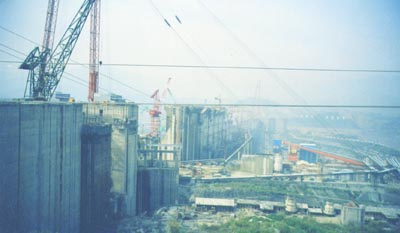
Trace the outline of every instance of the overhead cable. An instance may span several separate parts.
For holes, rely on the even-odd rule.
[[[228,91],[230,95],[236,99],[237,99],[237,97],[231,89],[227,86],[218,78],[216,74],[214,74],[211,70],[207,69],[206,63],[204,61],[198,53],[191,47],[175,29],[176,28],[172,27],[170,23],[166,20],[164,16],[160,10],[152,0],[149,0],[150,3],[155,10],[165,22],[168,26],[180,40],[185,46],[195,57],[202,65],[202,69],[206,70],[210,76],[216,80],[221,89],[224,89]]]
[[[352,69],[330,68],[314,68],[292,67],[266,67],[244,66],[231,66],[209,65],[194,65],[172,64],[154,64],[132,63],[102,63],[102,66],[128,67],[133,67],[166,68],[176,68],[199,69],[205,69],[203,68],[212,69],[235,69],[242,70],[240,69],[249,70],[267,70],[290,71],[295,71],[318,72],[347,72],[370,73],[400,73],[400,70],[390,69]],[[69,62],[68,65],[79,65],[88,66],[90,63],[73,62]],[[9,60],[0,60],[0,63],[21,63],[21,61]]]

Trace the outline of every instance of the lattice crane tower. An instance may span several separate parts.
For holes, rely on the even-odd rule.
[[[101,0],[95,0],[91,13],[90,38],[90,47],[89,70],[89,87],[88,100],[92,103],[94,100],[94,93],[98,93],[99,87],[99,50],[100,28],[100,8]]]

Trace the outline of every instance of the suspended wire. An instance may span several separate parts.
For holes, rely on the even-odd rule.
[[[306,68],[284,67],[261,67],[239,66],[221,66],[199,65],[181,65],[159,64],[111,64],[103,63],[102,66],[127,66],[150,67],[182,68],[193,68],[238,69],[256,69],[300,71],[314,71],[345,72],[379,72],[398,73],[400,70],[390,70],[368,69],[340,69],[332,68],[328,69],[322,68]],[[215,106],[239,106],[260,107],[296,107],[301,108],[305,107],[314,108],[387,108],[399,108],[399,106],[371,105],[303,105],[299,104],[291,105],[277,105],[255,104],[215,104]],[[6,28],[0,25],[0,29],[4,30],[35,45],[39,45],[38,43],[20,34]],[[0,45],[26,57],[26,54],[2,43]],[[189,105],[210,106],[214,106],[213,104],[171,104],[161,103],[161,105]],[[80,65],[86,67],[90,64],[86,63],[81,63],[71,60],[74,62],[69,62],[68,65]],[[82,84],[87,86],[86,81],[65,71],[66,74],[83,82]],[[0,60],[1,63],[21,63],[21,61]],[[8,52],[3,50],[0,51],[23,61],[23,59]],[[125,86],[125,84],[120,81],[115,79],[107,75],[104,76]],[[218,21],[220,21],[205,5],[201,3]],[[154,6],[160,16],[164,18],[158,8]],[[153,103],[137,103],[140,105],[148,105]],[[144,95],[148,96],[147,94],[136,89],[135,90]],[[129,89],[135,89],[132,86],[126,85]],[[224,27],[229,31],[230,28]],[[247,46],[243,42],[243,46]],[[237,39],[240,43],[241,40]],[[220,24],[224,24],[221,21]],[[101,88],[106,91],[108,90]]]
[[[63,72],[68,76],[72,77],[79,80],[75,80],[71,78],[67,77],[65,78],[72,81],[76,83],[81,85],[88,86],[82,79],[68,72]],[[14,49],[8,46],[1,43],[0,44],[0,45],[9,49],[14,52],[19,54],[23,56],[27,56],[24,53]],[[7,54],[14,57],[18,59],[22,59],[22,58],[13,54],[7,52]],[[1,49],[0,51],[2,51]]]
[[[216,107],[260,107],[283,108],[341,108],[358,108],[381,109],[399,109],[400,106],[396,105],[311,105],[289,104],[230,104],[201,104],[185,103],[181,104],[173,103],[160,103],[161,106],[193,106]],[[88,86],[87,82],[83,79],[73,74],[68,72],[63,72],[68,76],[67,79],[85,87],[89,87]],[[22,52],[14,49],[0,42],[0,45],[9,49],[16,53],[17,53],[23,56],[27,56]],[[0,51],[5,52],[9,55],[14,57],[18,59],[23,59],[20,57],[5,51],[1,50]],[[144,106],[155,104],[148,102],[135,103]],[[109,90],[101,87],[99,87],[102,91],[109,92]],[[115,80],[110,77],[113,81],[119,82],[119,80]],[[124,85],[123,82],[119,84]]]
[[[152,0],[149,0],[150,4],[165,22],[169,27],[185,46],[195,57],[202,65],[202,66],[206,67],[204,60],[198,54],[183,38],[171,25],[166,19],[162,13],[156,5]],[[221,89],[224,89],[228,91],[230,95],[237,99],[237,97],[232,90],[223,83],[212,71],[206,68],[205,69],[210,76],[216,80]]]
[[[181,35],[182,31],[180,33],[173,27],[168,23],[169,27],[171,27],[171,28],[179,38],[186,46],[196,57],[200,62],[202,65],[198,67],[204,69],[205,69],[211,77],[215,79],[221,90],[227,90],[227,91],[234,99],[238,100],[238,99],[234,92],[222,81],[220,79],[209,67],[206,63],[196,51],[189,44]],[[179,26],[183,23],[177,15],[175,9],[172,9],[171,5],[169,3],[168,6],[171,12],[173,12],[173,13],[175,17],[174,17],[179,24],[176,24]],[[194,40],[194,42],[196,49],[200,51],[201,53],[205,54],[201,48],[198,44],[193,38],[189,37],[192,41]],[[165,20],[167,23],[166,19]],[[186,36],[187,38],[187,33]]]
[[[127,84],[121,81],[116,79],[111,76],[104,74],[102,74],[102,76],[110,79],[114,81],[115,82],[119,83],[119,84],[124,86],[135,91],[136,91],[136,92],[141,94],[149,99],[151,99],[150,95],[149,95],[146,93]]]
[[[217,74],[214,73],[209,67],[203,59],[201,59],[201,56],[197,53],[194,52],[196,51],[190,47],[192,46],[189,46],[189,43],[187,43],[174,27],[170,26],[178,35],[182,41],[188,45],[189,49],[197,55],[200,59],[201,64],[203,65],[202,68],[205,68],[210,75],[216,80],[222,91],[224,89],[228,91],[231,96],[235,99],[238,100],[238,98],[231,88],[230,88],[222,81],[220,79]],[[174,17],[179,24],[177,24],[178,26],[178,30],[181,26],[182,22],[178,16],[177,15],[175,9],[172,9],[170,4],[168,4],[168,5],[170,9],[174,14],[175,17]],[[198,50],[204,54],[205,54],[201,48],[196,41],[196,40],[189,36],[189,37],[194,43]],[[187,32],[186,35],[188,35]]]
[[[228,32],[230,36],[234,38],[236,42],[238,42],[242,48],[244,48],[247,52],[249,54],[259,62],[265,71],[269,71],[269,75],[293,98],[294,102],[298,101],[302,102],[305,108],[303,109],[309,114],[314,115],[314,112],[310,109],[306,107],[309,105],[306,100],[290,87],[285,81],[280,79],[276,74],[270,71],[273,69],[268,68],[261,58],[258,57],[247,45],[220,20],[205,4],[203,4],[201,0],[197,1],[210,13],[213,18],[220,25]],[[316,119],[321,125],[323,127],[329,131],[336,136],[339,132],[334,128],[327,122],[323,119]],[[315,71],[333,71],[328,69],[315,69]],[[285,70],[295,70],[295,68],[288,68]],[[350,148],[354,148],[352,145]],[[310,71],[309,69],[304,69]]]
[[[243,48],[247,51],[247,53],[260,63],[262,67],[267,67],[267,66],[262,59],[258,57],[256,53],[248,47],[246,43],[245,43],[218,18],[201,0],[198,0],[199,4],[205,9],[218,24],[223,27],[228,34]],[[303,105],[308,106],[307,101],[294,90],[283,80],[279,79],[277,75],[270,70],[272,69],[263,69],[268,71],[269,75],[285,90],[286,88],[287,93],[292,97],[295,102],[300,101]],[[336,136],[340,133],[333,127],[324,119],[316,119],[321,125],[323,127],[329,132],[333,135]],[[313,115],[316,113],[307,107],[303,109],[309,114]],[[353,143],[350,143],[349,148],[354,148]],[[349,142],[344,142],[347,144]],[[322,69],[319,70],[322,71]]]
[[[281,108],[339,108],[343,109],[347,108],[370,109],[400,109],[400,105],[311,105],[289,104],[245,104],[247,103],[241,104],[227,104],[223,103],[219,104],[205,104],[183,103],[179,104],[175,103],[159,103],[159,105],[164,106],[187,106],[210,107],[258,107]],[[85,87],[89,87],[88,86],[87,82],[81,78],[68,72],[64,72],[66,76],[65,78],[75,83]],[[140,106],[145,106],[152,105],[155,103],[145,102],[135,103]],[[26,56],[25,54],[19,51],[9,47],[9,49],[24,56]],[[99,87],[100,91],[109,92],[106,88]],[[22,59],[22,58],[12,54],[8,54],[18,59]],[[129,100],[128,98],[125,99]]]
[[[322,72],[356,72],[363,73],[361,72],[370,73],[400,73],[400,70],[372,69],[351,69],[329,68],[313,68],[291,67],[266,67],[244,66],[229,66],[207,65],[188,65],[176,64],[178,65],[170,64],[149,64],[127,63],[103,63],[102,66],[114,66],[137,67],[148,67],[155,68],[153,67],[168,68],[189,68],[198,69],[196,68],[203,69],[205,68],[210,69],[236,69],[259,70],[269,70],[292,71],[299,71]],[[72,63],[68,63],[72,65],[77,65]]]
[[[295,71],[318,72],[343,72],[366,73],[400,73],[400,70],[372,69],[351,69],[329,68],[312,68],[290,67],[264,67],[242,66],[229,66],[207,65],[193,65],[171,64],[151,64],[129,63],[102,63],[102,66],[128,67],[133,67],[166,68],[176,68],[199,69],[234,69],[243,70],[241,69],[248,70],[267,70],[290,71]],[[69,62],[68,65],[72,65],[89,66],[89,63],[75,62]],[[4,60],[0,60],[0,63],[21,63],[21,61]]]
[[[245,43],[218,18],[201,0],[198,0],[199,4],[203,7],[220,26],[225,29],[225,30],[239,45],[263,67],[268,67],[260,57],[258,57],[256,53],[248,47],[246,43]],[[306,101],[300,96],[288,85],[282,80],[278,78],[276,74],[272,72],[268,72],[267,74],[275,80],[281,87],[284,90],[292,97],[295,102],[299,100],[300,100],[304,102]]]
[[[400,73],[400,70],[390,69],[351,69],[329,68],[314,68],[292,67],[271,67],[261,66],[257,67],[253,66],[229,66],[207,65],[188,65],[176,64],[178,65],[170,64],[151,64],[129,63],[102,63],[102,66],[119,66],[146,67],[177,68],[194,68],[205,69],[203,68],[212,69],[239,69],[270,70],[293,71],[300,71],[323,72],[354,72],[377,73]],[[226,30],[228,30],[233,37],[237,38],[236,40],[245,47],[247,51],[252,53],[256,56],[248,46],[238,38],[236,37],[234,33],[228,28],[203,4],[199,1],[218,22],[223,25]],[[0,29],[2,29],[35,45],[40,46],[38,43],[22,35],[4,27],[0,25]],[[68,65],[72,65],[89,66],[89,63],[85,63],[74,61],[73,59],[69,59],[73,62],[69,62]],[[4,47],[8,48],[20,54],[25,54],[21,52],[1,43],[0,44]],[[1,63],[20,63],[20,61],[16,61],[0,60]],[[162,18],[163,16],[157,7],[156,10]]]
[[[87,87],[89,86],[86,81],[79,77],[68,72],[64,71],[64,74],[68,76],[67,77],[63,76],[64,77],[68,80],[69,80],[83,86]],[[14,52],[26,57],[27,55],[22,52],[12,48],[4,44],[0,43],[0,45],[9,49]],[[21,60],[23,59],[20,57],[7,52],[6,52],[7,54]],[[105,93],[109,93],[110,91],[104,88],[100,87],[99,88],[99,89],[105,91]],[[6,51],[0,50],[1,52],[5,52]],[[113,81],[117,81],[119,80],[115,80]],[[127,97],[126,99],[128,100]]]
[[[117,79],[116,79],[109,75],[105,74],[101,72],[99,72],[99,76],[100,75],[114,81],[142,95],[149,99],[152,99],[149,97],[151,96],[146,93],[125,83]],[[89,64],[86,65],[82,63],[76,62],[73,64],[78,65],[79,65],[87,69],[89,69]]]
[[[272,70],[295,71],[305,71],[328,72],[352,72],[385,73],[399,73],[400,70],[387,70],[365,69],[335,69],[313,68],[280,67],[266,67],[260,58],[260,60],[263,64],[263,67],[234,66],[206,66],[201,58],[179,34],[175,29],[170,27],[181,40],[193,53],[200,60],[203,65],[199,66],[177,65],[163,65],[155,64],[157,65],[147,64],[104,64],[102,65],[115,66],[131,66],[152,67],[183,68],[219,69],[243,69]],[[223,104],[225,105],[214,105],[217,106],[237,106],[276,107],[313,108],[390,108],[399,108],[399,106],[366,105],[365,106],[359,105],[310,105],[306,104],[288,105],[255,105],[243,104],[229,105]],[[308,103],[295,92],[285,82],[277,80],[284,89],[288,89],[296,99],[301,99],[304,103]],[[104,76],[122,85],[140,93],[148,97],[147,94],[109,76],[100,73],[100,75]],[[216,17],[215,17],[231,34],[252,54],[258,59],[259,59],[248,47],[248,46],[239,39]],[[38,45],[37,43],[19,34],[0,26],[0,28],[8,32],[24,39],[34,44]],[[87,87],[87,82],[69,73],[65,73],[68,75],[76,78],[82,82],[79,82],[68,77],[66,79]],[[226,87],[222,81],[215,77],[219,84],[224,86],[229,92],[234,93],[227,87]],[[18,57],[4,50],[0,50],[2,52],[18,59]],[[165,19],[161,13],[151,0],[150,1],[163,19]],[[22,54],[16,50],[2,44],[0,44],[4,47],[8,48],[13,51]],[[0,61],[3,63],[13,63],[13,61]],[[68,63],[71,64],[78,64],[88,68],[86,65],[77,63]],[[213,13],[206,7],[212,15]],[[276,80],[278,78],[273,75]],[[204,104],[200,105],[204,107]]]
[[[22,61],[18,61],[8,60],[0,60],[0,63],[5,63],[14,64],[18,64],[22,63]]]
[[[19,59],[18,57],[4,50],[0,49],[0,53],[1,52],[8,55],[13,57]],[[6,63],[11,63],[11,62],[3,62]],[[12,64],[13,63],[15,62],[12,62]]]
[[[36,42],[20,34],[15,32],[0,25],[0,29],[1,29],[10,33],[29,42],[37,46],[39,46],[41,45]]]
[[[12,48],[12,47],[6,45],[2,43],[0,43],[0,46],[2,46],[12,51],[21,55],[25,55],[24,56],[26,55],[20,51],[17,50]]]

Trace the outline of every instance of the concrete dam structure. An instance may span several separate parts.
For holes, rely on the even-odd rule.
[[[137,133],[138,121],[138,107],[134,104],[111,104],[92,103],[83,105],[83,113],[86,124],[111,124],[111,156],[112,202],[114,213],[112,214],[121,216],[123,215],[134,216],[136,212],[137,158],[137,151],[138,137]]]
[[[244,134],[243,130],[235,126],[231,118],[230,120],[228,109],[224,108],[191,107],[183,107],[173,113],[178,116],[179,123],[177,124],[180,128],[174,131],[181,133],[179,138],[175,139],[174,143],[182,145],[182,152],[181,161],[185,161],[209,159],[223,158],[236,150],[244,141]]]
[[[138,167],[138,181],[137,206],[138,214],[146,213],[150,214],[162,207],[176,205],[178,198],[179,165],[180,151],[180,147],[173,144],[147,144],[140,142],[141,148],[137,151],[139,152]]]
[[[47,102],[1,102],[0,107],[0,185],[0,232],[93,232],[105,225],[126,216],[136,216],[137,174],[137,148],[138,144],[137,127],[137,104],[90,104]]]
[[[0,103],[0,179],[1,183],[0,196],[0,226],[1,232],[79,232],[80,217],[81,133],[81,129],[83,124],[82,105],[78,104],[62,104],[26,102],[22,103],[16,102]]]

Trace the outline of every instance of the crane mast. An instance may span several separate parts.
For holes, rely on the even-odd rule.
[[[58,10],[59,4],[59,0],[49,0],[48,5],[46,20],[45,26],[44,35],[42,46],[42,51],[46,50],[44,49],[48,49],[51,51],[53,48],[55,31],[57,20]]]
[[[153,94],[151,97],[154,101],[153,107],[149,112],[149,113],[151,117],[151,131],[149,134],[149,136],[154,137],[158,137],[160,132],[159,133],[160,125],[160,116],[162,113],[160,110],[160,102],[161,102],[159,93],[159,89],[157,89]]]
[[[57,19],[58,12],[59,0],[49,0],[48,5],[44,34],[41,52],[43,55],[40,66],[40,70],[39,73],[42,74],[48,71],[48,66],[47,66],[50,56],[51,52],[53,48],[55,31]]]
[[[91,12],[90,38],[90,47],[89,70],[89,87],[88,98],[89,102],[94,102],[94,93],[98,93],[99,85],[99,56],[100,22],[100,0],[95,0],[95,2]]]
[[[160,136],[160,125],[161,121],[160,116],[162,114],[160,105],[161,103],[161,98],[165,98],[167,93],[172,97],[173,97],[170,89],[169,88],[172,79],[170,76],[167,81],[165,86],[162,91],[161,96],[160,95],[160,90],[158,89],[149,97],[154,100],[153,105],[153,107],[149,112],[151,119],[151,130],[148,136],[156,138]]]
[[[44,51],[40,51],[38,47],[34,48],[29,54],[19,68],[29,70],[27,82],[25,90],[25,98],[36,100],[49,100],[53,95],[60,80],[81,32],[95,0],[84,0],[83,3],[54,50],[45,49]],[[42,64],[46,64],[47,60],[47,64],[44,70]],[[54,17],[57,14],[53,14]]]

